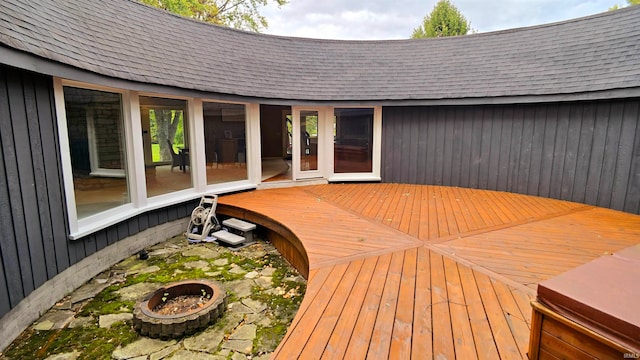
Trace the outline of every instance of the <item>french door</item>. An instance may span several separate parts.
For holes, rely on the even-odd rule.
[[[326,110],[321,107],[302,107],[294,106],[292,109],[293,116],[292,147],[292,164],[294,180],[316,178],[323,178],[326,165],[326,135],[325,125]]]

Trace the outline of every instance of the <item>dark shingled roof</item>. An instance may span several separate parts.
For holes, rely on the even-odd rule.
[[[44,58],[106,76],[139,82],[210,92],[259,98],[328,101],[405,100],[428,100],[570,94],[640,87],[640,6],[559,23],[505,31],[440,39],[372,41],[343,41],[306,39],[254,34],[192,21],[128,0],[0,0],[0,44]]]

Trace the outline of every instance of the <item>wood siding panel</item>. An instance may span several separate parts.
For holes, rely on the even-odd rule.
[[[464,120],[468,115],[467,113],[470,109],[463,109],[463,113],[461,114],[462,136],[461,160],[460,167],[461,171],[460,184],[467,184],[470,182],[470,178],[472,171],[472,159],[473,137],[473,123],[472,126],[464,126]]]
[[[492,108],[486,108],[477,115],[482,117],[481,139],[481,143],[479,167],[478,188],[483,189],[488,189],[489,187],[488,181],[489,175],[489,164],[491,152],[491,141],[492,143],[491,131],[493,123],[491,118],[492,112]]]
[[[15,146],[11,131],[12,127],[6,72],[2,71],[0,75],[0,130],[0,143],[2,147],[0,169],[4,186],[0,190],[0,201],[9,211],[0,211],[0,254],[3,264],[2,268],[5,288],[0,287],[0,291],[4,290],[7,292],[0,295],[0,299],[6,300],[10,307],[14,307],[24,296],[21,278],[17,276],[7,277],[3,274],[19,274],[20,268],[14,225],[14,214],[12,200],[16,185]]]
[[[429,141],[425,135],[428,134],[427,128],[429,123],[426,120],[426,114],[421,114],[417,118],[417,126],[418,131],[415,132],[418,139],[418,146],[417,150],[418,154],[418,162],[416,168],[416,179],[415,183],[420,183],[426,178],[428,170],[428,147]]]
[[[20,274],[24,293],[30,293],[35,289],[34,278],[34,272],[31,265],[31,241],[28,237],[34,233],[27,228],[32,228],[35,224],[27,224],[27,213],[36,207],[35,195],[31,190],[34,181],[33,175],[30,171],[31,163],[29,151],[24,144],[29,144],[26,116],[25,102],[23,96],[23,83],[19,72],[12,72],[7,74],[7,90],[9,101],[9,108],[11,112],[9,127],[3,129],[11,129],[7,137],[11,137],[3,147],[3,152],[7,152],[7,148],[11,149],[5,162],[7,170],[7,183],[9,187],[10,203],[10,210],[14,214],[13,221],[14,234],[17,245],[17,259],[19,266],[19,271],[12,274]],[[38,260],[45,260],[35,254]]]
[[[45,282],[49,277],[56,274],[55,259],[44,256],[53,250],[52,242],[43,240],[50,237],[51,231],[51,222],[48,211],[49,201],[46,190],[47,186],[44,164],[44,153],[42,143],[42,136],[51,136],[51,134],[42,134],[40,126],[34,79],[30,77],[22,81],[25,85],[23,94],[25,103],[28,140],[29,147],[24,146],[30,153],[30,164],[28,170],[32,183],[28,187],[30,195],[37,206],[35,208],[27,209],[28,223],[32,222],[41,225],[37,228],[28,225],[27,235],[31,254],[31,261],[41,261],[42,266],[34,267],[34,281],[36,288]],[[45,179],[45,181],[38,181],[34,179]]]
[[[529,168],[529,179],[527,189],[527,193],[538,193],[540,185],[540,180],[542,169],[543,145],[542,147],[546,126],[545,122],[547,114],[546,107],[537,107],[536,109],[533,132],[531,143],[531,158]]]
[[[410,163],[408,165],[408,183],[415,183],[417,180],[419,164],[423,157],[419,150],[419,132],[415,131],[411,131],[411,129],[415,129],[419,127],[419,118],[411,118],[411,125],[406,127],[405,132],[407,136],[405,139],[409,142],[408,146],[411,148],[415,148],[419,151],[414,152],[414,156],[410,159]],[[406,131],[410,131],[407,135]]]
[[[602,204],[601,206],[615,208],[611,203],[613,189],[616,163],[618,159],[617,156],[620,146],[620,139],[622,127],[622,119],[624,107],[624,103],[615,103],[611,105],[603,157],[603,162],[600,185],[598,192],[598,204]]]
[[[594,104],[585,104],[582,110],[582,117],[581,132],[579,136],[579,143],[577,155],[577,159],[575,177],[575,184],[571,198],[576,201],[584,203],[586,200],[586,191],[588,174],[591,158],[591,148],[593,144],[593,137],[595,126],[595,110],[596,108]]]
[[[627,197],[626,191],[631,175],[631,168],[633,157],[633,147],[626,144],[634,144],[638,125],[638,116],[640,104],[637,102],[625,102],[622,118],[622,127],[620,135],[620,143],[614,176],[614,181],[612,195],[612,207],[617,210],[624,210],[624,205]]]
[[[422,179],[420,183],[435,183],[435,171],[437,154],[436,151],[437,146],[436,142],[437,136],[436,128],[437,122],[428,119],[431,114],[425,113],[420,115],[422,120],[427,122],[427,131],[426,135],[427,141],[427,152],[425,155],[427,159],[426,170],[425,168],[426,177]]]
[[[640,110],[639,113],[636,117],[636,124],[635,141],[633,145],[631,166],[630,167],[629,182],[626,193],[627,195],[623,210],[629,212],[636,213],[640,213]]]
[[[567,140],[569,123],[568,118],[570,115],[570,106],[567,104],[561,104],[558,110],[558,114],[553,156],[552,163],[550,164],[551,168],[550,190],[549,197],[557,199],[560,199],[561,192],[561,188],[564,165],[566,158],[566,142]]]
[[[50,254],[55,254],[55,272],[49,274],[49,278],[58,273],[59,269],[66,269],[69,265],[69,256],[67,246],[68,218],[64,202],[56,199],[64,199],[64,191],[62,181],[62,174],[58,139],[58,129],[55,114],[54,97],[50,78],[40,77],[34,79],[36,91],[36,102],[38,106],[38,123],[40,127],[45,183],[48,215],[51,226],[49,233],[43,232],[43,239],[51,239],[45,242],[45,252],[49,261]],[[49,246],[54,247],[52,252]],[[50,271],[52,266],[47,266]]]
[[[453,160],[451,165],[452,167],[452,178],[451,180],[454,185],[458,187],[461,182],[462,164],[462,155],[464,139],[463,135],[464,129],[464,124],[462,116],[464,115],[462,108],[454,112],[453,131],[453,147],[452,152]]]
[[[525,193],[528,186],[531,158],[533,131],[535,119],[535,109],[527,106],[524,110],[523,119],[523,126],[520,147],[520,158],[518,175],[518,179],[515,185],[516,193]]]
[[[506,191],[573,201],[636,213],[640,212],[640,98],[624,100],[565,103],[434,107],[385,107],[383,111],[383,143],[398,145],[385,148],[383,155],[382,182],[442,185]],[[410,133],[403,143],[397,139]]]
[[[479,173],[480,173],[482,157],[481,158],[482,142],[482,137],[477,135],[482,133],[482,129],[483,123],[482,117],[473,117],[473,109],[469,109],[466,116],[472,118],[472,134],[473,134],[471,142],[471,170],[468,183],[472,188],[479,188]]]
[[[546,164],[553,164],[553,160],[555,148],[555,137],[558,124],[557,120],[558,112],[558,105],[554,104],[550,104],[546,108],[545,118],[543,120],[545,128],[545,134],[542,145],[542,163],[546,165],[541,168],[540,185],[538,191],[540,196],[549,197],[550,195],[550,191],[552,171],[552,167]]]
[[[510,153],[512,140],[513,122],[503,119],[513,119],[513,108],[506,108],[501,115],[502,120],[502,130],[500,143],[499,164],[497,184],[497,189],[501,191],[507,191],[507,186],[509,178],[509,169]]]

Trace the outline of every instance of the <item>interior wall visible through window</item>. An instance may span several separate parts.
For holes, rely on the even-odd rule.
[[[126,169],[126,151],[124,139],[122,100],[121,95],[116,93],[63,86],[64,94],[66,117],[68,132],[77,217],[81,219],[95,214],[130,202],[128,187],[128,175]]]
[[[207,185],[248,179],[246,156],[246,112],[245,105],[241,104],[210,102],[203,102],[203,109],[206,168]]]
[[[185,100],[143,96],[139,96],[144,156],[147,196],[152,197],[190,188],[192,187],[191,164],[189,150],[187,104]]]

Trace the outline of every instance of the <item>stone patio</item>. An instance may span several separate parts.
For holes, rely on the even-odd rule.
[[[124,325],[124,330],[132,332],[132,304],[140,300],[144,295],[161,287],[163,283],[152,281],[155,276],[164,276],[167,267],[174,266],[173,274],[177,281],[192,273],[217,281],[230,297],[229,305],[222,318],[204,330],[177,340],[152,339],[129,333],[127,337],[134,340],[121,342],[108,354],[101,354],[100,358],[144,360],[173,359],[268,359],[283,335],[283,330],[290,324],[304,294],[307,281],[280,257],[278,251],[269,243],[261,240],[249,247],[234,252],[214,244],[188,244],[182,235],[148,249],[149,259],[143,261],[135,254],[101,274],[60,301],[10,345],[0,359],[16,358],[19,348],[27,349],[30,339],[43,336],[48,338],[46,345],[52,349],[39,347],[35,358],[55,360],[86,358],[81,348],[68,351],[60,351],[52,344],[59,333],[73,329],[84,329],[88,332]],[[111,293],[119,301],[127,305],[118,309],[86,315],[86,308],[96,297]],[[112,342],[120,339],[98,339],[94,341]],[[272,336],[272,331],[277,326],[280,336]],[[291,303],[282,308],[283,301]],[[149,281],[139,281],[148,277]]]

